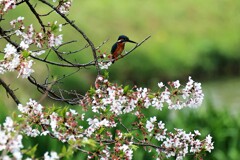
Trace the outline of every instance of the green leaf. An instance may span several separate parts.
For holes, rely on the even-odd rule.
[[[106,129],[103,127],[101,127],[98,131],[99,135],[100,134]]]
[[[64,146],[63,145],[61,153],[65,154],[67,151],[66,147]]]
[[[57,27],[59,26],[53,23],[51,26],[51,31],[55,32],[59,27]]]
[[[136,145],[130,145],[130,148],[134,150],[135,152],[139,147]]]
[[[12,119],[14,120],[18,118],[17,114],[15,113],[17,112],[13,112],[12,115]]]
[[[30,56],[30,53],[28,51],[24,50],[23,52],[22,50],[22,54],[24,58],[26,58]]]
[[[96,91],[95,88],[91,87],[90,88],[89,92],[90,96],[93,96],[94,95]]]
[[[105,113],[109,113],[110,109],[111,109],[110,105],[107,105],[106,108]]]
[[[74,152],[73,153],[73,148],[71,147],[66,148],[66,146],[63,146],[62,149],[61,153],[58,155],[61,157],[66,157],[67,159],[71,159],[72,156]]]
[[[97,148],[97,145],[95,140],[91,139],[84,139],[82,142],[83,145],[87,145],[91,147],[93,150]]]
[[[105,79],[108,79],[109,77],[109,72],[106,70],[105,70],[103,75]]]
[[[59,111],[60,111],[59,115],[62,115],[60,116],[65,117],[66,113],[67,111],[68,113],[69,107],[63,107],[65,108],[60,108]]]
[[[152,98],[157,97],[151,94],[150,94],[148,96],[150,99],[154,99]]]
[[[124,87],[124,94],[127,94],[129,90],[129,85],[128,85]]]
[[[123,137],[132,137],[132,133],[130,132],[128,133],[123,133]]]
[[[37,143],[35,146],[29,149],[23,150],[21,151],[32,158],[36,157],[35,156],[35,153],[37,149],[38,145]]]
[[[47,107],[47,112],[49,115],[56,111],[56,107],[53,103],[52,107]]]

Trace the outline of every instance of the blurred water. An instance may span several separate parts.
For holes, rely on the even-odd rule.
[[[240,105],[240,77],[238,78],[228,78],[216,81],[208,82],[202,84],[204,93],[205,93],[205,104],[209,101],[213,103],[214,105],[215,106],[220,108],[225,107],[223,108],[231,110],[232,113],[237,114],[239,113]]]

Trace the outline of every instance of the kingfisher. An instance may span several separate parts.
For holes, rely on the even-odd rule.
[[[123,51],[125,46],[125,43],[128,42],[137,44],[138,43],[131,40],[126,36],[124,35],[120,35],[118,38],[117,42],[113,45],[111,50],[112,58],[113,59],[112,63],[114,63],[114,62],[117,58]]]

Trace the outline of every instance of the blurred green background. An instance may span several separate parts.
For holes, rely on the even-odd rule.
[[[136,85],[150,88],[154,90],[157,86],[157,82],[161,81],[166,82],[178,79],[183,82],[187,82],[188,76],[192,76],[193,80],[201,82],[205,93],[205,100],[203,105],[199,108],[192,111],[186,109],[172,113],[167,111],[165,116],[161,116],[166,121],[171,120],[170,130],[176,127],[189,129],[188,132],[197,129],[204,132],[203,136],[209,133],[213,136],[215,147],[213,153],[208,155],[207,159],[214,159],[221,160],[230,159],[237,160],[240,155],[240,116],[239,118],[240,97],[240,1],[234,0],[184,0],[180,1],[174,0],[155,0],[147,1],[141,0],[123,1],[111,0],[84,0],[80,1],[74,0],[69,16],[89,37],[94,43],[96,47],[109,37],[109,41],[100,49],[101,53],[109,53],[112,45],[116,41],[118,36],[122,34],[126,35],[132,40],[139,42],[149,35],[153,36],[141,46],[125,58],[118,61],[109,68],[110,80],[113,82],[118,82],[125,85]],[[14,89],[19,88],[16,93],[24,104],[30,97],[39,100],[41,96],[32,85],[24,80],[16,78],[16,73],[11,73],[1,76]],[[62,85],[63,88],[80,90],[83,94],[93,84],[96,74],[96,70],[90,68],[81,71],[77,74],[67,79]],[[68,25],[63,27],[64,41],[70,40],[73,36],[79,42],[62,49],[66,51],[77,49],[87,45],[81,36],[75,33]],[[0,92],[1,120],[5,119],[5,115],[10,115],[16,107],[10,98],[5,94],[4,89],[0,86]],[[21,15],[25,17],[25,21],[27,25],[32,23],[36,26],[36,19],[30,14],[30,10],[24,5],[20,5],[19,9],[10,11],[5,19],[11,19],[16,18]],[[80,62],[87,62],[92,56],[89,48],[78,54],[71,55],[71,59],[76,59]],[[45,64],[36,62],[34,75],[42,81],[47,71]],[[67,69],[50,66],[51,75],[60,76],[74,71],[71,69]],[[61,18],[53,15],[43,19],[45,22],[54,21],[63,22]],[[50,9],[40,3],[36,6],[40,13],[44,13]],[[146,158],[143,152],[137,152],[135,155],[136,159]],[[2,51],[6,43],[0,39],[0,47]],[[126,50],[129,50],[135,45],[131,44],[126,44]],[[6,28],[10,25],[6,21],[0,25]],[[52,104],[52,101],[45,100],[44,105]],[[63,106],[67,104],[57,104]],[[74,106],[75,109],[80,107]],[[54,59],[54,55],[50,58]]]

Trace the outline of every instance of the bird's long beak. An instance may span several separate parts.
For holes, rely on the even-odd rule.
[[[126,41],[128,42],[137,44],[138,43],[131,40]]]

